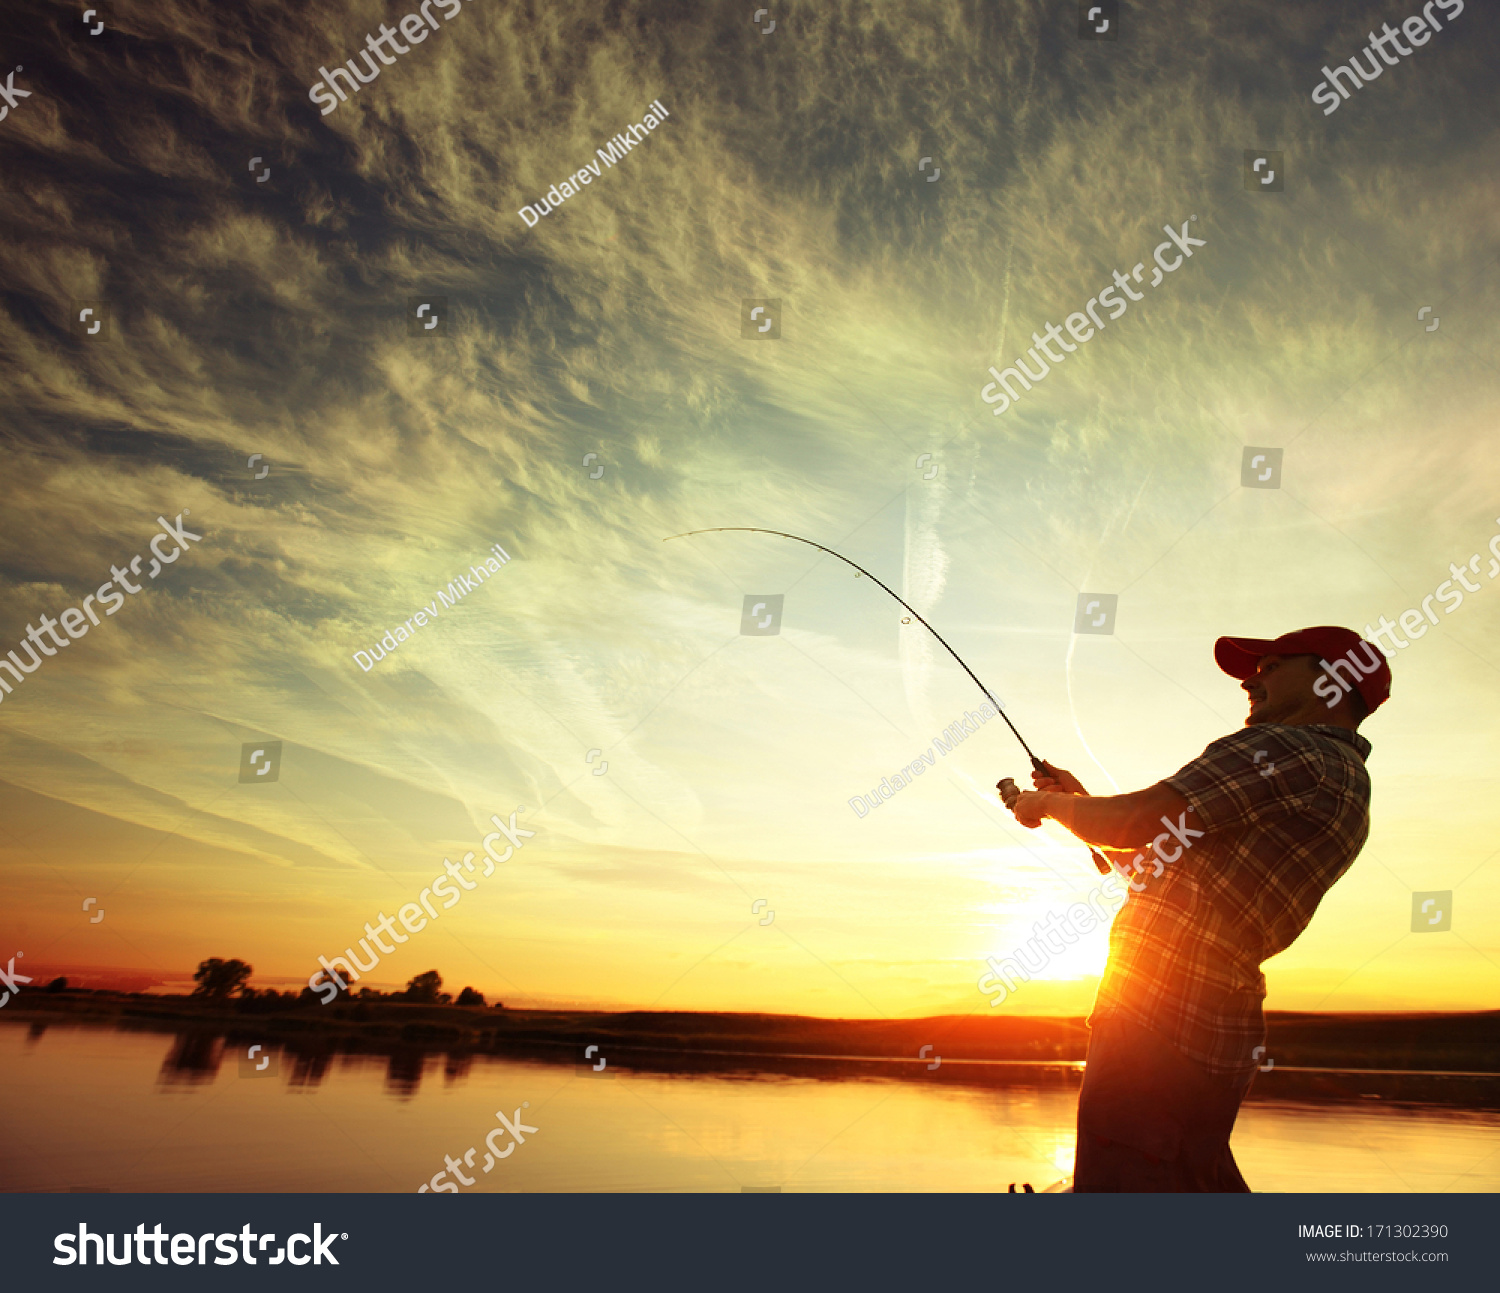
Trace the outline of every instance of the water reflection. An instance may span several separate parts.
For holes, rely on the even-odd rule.
[[[389,1057],[385,1085],[388,1093],[402,1099],[409,1099],[415,1095],[420,1085],[426,1057],[423,1050],[412,1048],[403,1048],[392,1053]]]
[[[428,1181],[446,1160],[496,1126],[497,1109],[541,1130],[470,1189],[492,1191],[730,1191],[778,1187],[784,1191],[1005,1190],[1011,1181],[1043,1189],[1071,1169],[1078,1075],[1039,1069],[987,1078],[979,1067],[955,1065],[964,1079],[946,1080],[950,1065],[899,1076],[863,1070],[849,1074],[694,1071],[660,1055],[653,1071],[611,1059],[608,1081],[575,1065],[573,1053],[553,1047],[551,1062],[409,1043],[349,1051],[325,1036],[276,1045],[277,1071],[240,1081],[249,1039],[196,1030],[177,1035],[54,1024],[40,1037],[0,1019],[0,1071],[6,1074],[6,1119],[0,1119],[0,1190],[63,1190],[80,1185],[119,1191],[409,1191]],[[1254,1190],[1307,1192],[1500,1190],[1500,1112],[1349,1099],[1309,1104],[1252,1095],[1235,1130],[1235,1154]],[[196,1101],[191,1117],[164,1091]]]
[[[314,1089],[321,1085],[326,1075],[333,1056],[332,1050],[313,1053],[298,1053],[291,1056],[293,1062],[287,1078],[289,1087],[299,1089]]]
[[[284,1043],[279,1047],[267,1047],[264,1052],[284,1065],[285,1086],[304,1092],[315,1092],[326,1080],[336,1057],[343,1069],[359,1070],[383,1058],[385,1062],[384,1090],[389,1095],[405,1101],[417,1096],[430,1065],[441,1061],[444,1086],[461,1086],[470,1075],[475,1057],[471,1050],[445,1052],[403,1042],[382,1056],[363,1051],[342,1051],[323,1042],[308,1046]],[[242,1039],[231,1044],[223,1034],[208,1030],[192,1029],[175,1034],[161,1065],[158,1080],[163,1086],[192,1087],[210,1084],[222,1073],[225,1077],[248,1076],[245,1072],[236,1073],[235,1063],[247,1054]],[[29,1044],[39,1040],[47,1025],[32,1025],[28,1033]]]
[[[219,1033],[203,1030],[190,1030],[176,1035],[169,1051],[163,1060],[158,1077],[159,1083],[169,1086],[196,1086],[213,1082],[218,1073],[224,1052],[225,1038]]]

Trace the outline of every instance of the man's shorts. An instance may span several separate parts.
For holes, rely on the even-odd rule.
[[[1241,1103],[1254,1077],[1255,1069],[1243,1076],[1214,1075],[1183,1055],[1158,1034],[1114,1015],[1103,1018],[1093,1027],[1079,1102],[1074,1192],[1250,1192],[1230,1152],[1229,1139]]]

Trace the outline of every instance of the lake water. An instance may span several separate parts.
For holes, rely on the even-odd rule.
[[[314,1072],[273,1051],[266,1072],[242,1077],[238,1055],[220,1056],[216,1042],[91,1026],[0,1026],[0,1189],[13,1191],[412,1192],[472,1148],[469,1191],[921,1191],[1004,1191],[1010,1182],[1032,1182],[1039,1190],[1072,1170],[1076,1089],[1065,1086],[975,1089],[882,1078],[824,1080],[782,1077],[668,1076],[489,1058],[338,1056]],[[1500,1113],[1378,1104],[1304,1105],[1252,1101],[1241,1112],[1233,1144],[1241,1169],[1255,1191],[1500,1191]],[[538,1131],[484,1174],[484,1137],[516,1109]]]

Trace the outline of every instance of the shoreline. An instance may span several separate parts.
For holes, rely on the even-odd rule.
[[[419,1081],[428,1054],[464,1064],[480,1057],[572,1065],[581,1077],[610,1077],[619,1072],[857,1080],[890,1079],[969,1087],[1078,1085],[1089,1036],[1083,1018],[940,1016],[913,1020],[828,1020],[797,1016],[695,1012],[517,1010],[394,1002],[342,1002],[326,1008],[303,1002],[240,1000],[213,1002],[182,996],[68,991],[25,994],[0,1017],[40,1038],[49,1027],[98,1027],[176,1035],[178,1043],[163,1065],[169,1080],[207,1081],[243,1047],[258,1043],[292,1068],[292,1084],[317,1085],[335,1055],[386,1057],[398,1085]],[[1474,1109],[1500,1109],[1500,1011],[1444,1015],[1336,1015],[1268,1013],[1268,1054],[1274,1068],[1257,1073],[1250,1099],[1431,1104]],[[606,1058],[607,1069],[596,1072],[585,1051]]]

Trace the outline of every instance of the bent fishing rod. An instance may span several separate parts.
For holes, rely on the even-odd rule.
[[[729,532],[765,533],[802,543],[834,557],[874,582],[916,618],[948,652],[983,693],[1026,752],[1034,769],[1051,777],[1056,777],[1056,771],[1033,752],[996,699],[953,648],[921,614],[874,574],[831,548],[789,533],[756,527],[715,527],[666,537],[664,541],[710,533]],[[1112,868],[1097,850],[1090,847],[1091,858],[1100,874],[1109,875]],[[1014,788],[1012,778],[1005,778],[997,785],[1003,794],[1007,785]]]

